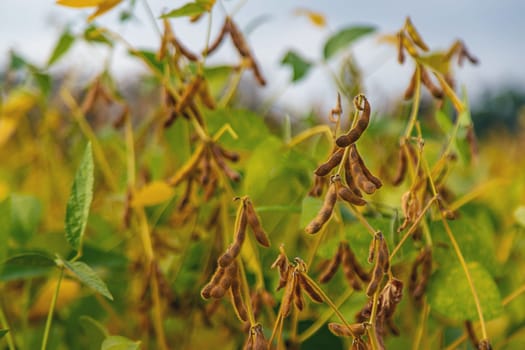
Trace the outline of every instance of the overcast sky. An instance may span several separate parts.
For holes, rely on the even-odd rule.
[[[305,81],[289,87],[290,71],[279,67],[279,61],[287,50],[292,48],[312,60],[320,59],[324,42],[330,34],[346,26],[361,24],[375,25],[380,33],[393,33],[401,27],[406,16],[410,15],[417,28],[431,48],[446,48],[457,38],[463,39],[471,52],[480,59],[480,66],[467,65],[458,71],[458,81],[465,84],[474,98],[487,88],[515,84],[525,85],[525,68],[523,64],[525,55],[525,1],[454,0],[428,1],[404,0],[391,1],[305,0],[247,0],[234,18],[244,30],[256,18],[267,15],[267,20],[249,34],[249,41],[270,83],[262,92],[265,96],[278,95],[280,103],[294,105],[315,104],[330,105],[334,99],[335,90],[326,71],[320,68],[311,72]],[[8,51],[13,49],[40,65],[45,62],[64,26],[69,25],[78,32],[83,28],[87,15],[92,11],[63,8],[48,0],[0,0],[0,65],[5,65]],[[354,49],[354,53],[364,73],[366,87],[372,98],[383,102],[397,99],[408,82],[411,69],[407,64],[402,67],[397,64],[395,49],[370,39],[359,42]],[[120,33],[136,47],[156,49],[159,39],[144,9],[143,0],[137,0],[135,15],[137,19],[124,25],[117,22],[118,12],[129,5],[126,0],[115,10],[97,19],[97,23]],[[56,69],[79,67],[91,74],[98,72],[106,54],[103,49],[76,46],[72,53],[65,57]],[[190,48],[200,49],[205,39],[206,20],[190,26],[185,18],[172,21],[176,33]],[[292,15],[297,8],[305,8],[323,13],[329,25],[323,29],[315,27],[304,18]],[[141,64],[127,58],[122,49],[112,67],[121,76],[142,69]],[[182,5],[189,0],[148,0],[155,15]],[[237,55],[226,44],[210,63],[238,62]],[[213,37],[222,23],[225,11],[217,5],[213,15]],[[227,11],[231,12],[242,0],[222,1]]]

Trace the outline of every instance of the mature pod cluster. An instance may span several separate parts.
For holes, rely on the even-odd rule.
[[[235,47],[242,58],[246,60],[248,66],[252,71],[258,83],[263,86],[267,84],[254,57],[249,48],[244,36],[237,26],[229,16],[227,16],[218,36],[208,47],[204,54],[210,54],[220,46],[227,34],[229,34]]]
[[[238,264],[236,259],[239,254],[246,236],[246,230],[249,225],[252,230],[256,239],[261,245],[268,247],[270,243],[262,227],[251,202],[246,196],[241,201],[236,221],[236,229],[234,235],[234,241],[218,259],[217,262],[218,266],[209,283],[201,290],[201,296],[206,299],[210,298],[221,299],[229,289],[233,306],[239,319],[245,322],[248,320],[246,308],[242,299],[241,286],[241,279],[239,275],[239,271]]]
[[[272,269],[277,267],[279,272],[280,279],[277,289],[285,288],[281,304],[281,316],[286,317],[290,314],[292,303],[301,312],[304,308],[305,303],[304,299],[303,292],[307,294],[311,300],[317,303],[322,303],[324,300],[316,285],[314,284],[306,274],[306,264],[301,258],[294,258],[295,265],[291,265],[285,253],[282,245],[280,248],[280,254],[272,265]]]
[[[386,326],[395,335],[400,334],[393,322],[392,317],[398,305],[402,298],[402,293],[403,285],[402,281],[392,277],[385,285],[378,297],[377,311],[374,328],[380,349],[384,349],[384,337],[387,331]],[[356,322],[365,322],[370,318],[372,309],[372,303],[373,299],[371,298],[367,303],[356,315]]]
[[[366,291],[367,296],[372,297],[375,293],[379,287],[383,278],[384,274],[388,272],[390,267],[389,258],[389,254],[388,247],[384,238],[381,232],[377,232],[375,236],[372,244],[371,253],[369,257],[369,261],[373,261],[375,257],[375,263],[371,278]]]
[[[183,181],[187,181],[187,188],[181,203],[182,208],[187,204],[194,188],[193,183],[198,183],[202,189],[205,200],[209,200],[213,195],[219,183],[219,179],[222,174],[232,181],[239,181],[241,176],[226,163],[239,161],[239,155],[235,152],[228,151],[218,144],[213,142],[210,142],[199,145],[188,162],[184,166],[180,171],[167,181],[168,185],[175,186]]]
[[[348,243],[349,242],[340,242],[336,253],[323,270],[319,278],[320,283],[326,283],[330,281],[336,273],[339,266],[342,265],[345,278],[351,287],[355,290],[361,290],[362,286],[361,283],[370,281],[370,277],[357,260]]]
[[[248,339],[243,348],[243,350],[268,350],[269,346],[267,341],[264,336],[263,329],[261,324],[257,323],[250,328],[249,335]]]
[[[419,49],[426,53],[430,50],[412,23],[409,17],[407,17],[404,26],[397,34],[398,62],[403,65],[405,58],[405,51],[416,60],[420,57]],[[412,98],[414,93],[419,71],[419,80],[435,98],[442,99],[446,90],[443,81],[439,80],[440,88],[433,82],[428,71],[421,62],[418,61],[409,85],[405,91],[404,98],[407,100]],[[458,58],[458,63],[461,67],[465,59],[469,60],[473,65],[478,63],[478,59],[471,55],[462,41],[456,40],[447,52],[442,54],[442,58],[443,62],[450,62],[453,55],[457,54]],[[444,76],[445,80],[450,86],[454,86],[452,78],[448,72],[444,72]]]
[[[339,173],[330,177],[330,182],[323,205],[318,214],[309,224],[305,229],[308,233],[314,234],[318,232],[329,219],[338,198],[354,205],[361,206],[367,203],[362,197],[361,190],[370,195],[382,186],[382,182],[369,171],[358,152],[355,143],[360,137],[368,125],[370,117],[370,105],[365,96],[361,94],[354,99],[354,103],[357,110],[362,111],[355,126],[351,128],[348,133],[337,138],[336,143],[327,161],[319,165],[314,172],[315,176],[314,184],[308,195],[318,197],[322,194],[323,188],[326,183],[326,177],[332,173],[333,169],[338,166],[344,170],[344,184]],[[333,120],[333,114],[340,115],[342,112],[340,101],[340,97],[338,94],[338,102],[336,108],[332,109],[329,120]]]
[[[432,252],[430,248],[426,246],[420,253],[416,258],[412,266],[411,270],[409,286],[409,291],[416,301],[420,301],[424,293],[430,277],[432,272]]]

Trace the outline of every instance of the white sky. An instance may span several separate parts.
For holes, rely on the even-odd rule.
[[[458,71],[457,81],[465,85],[475,99],[485,88],[516,84],[525,85],[525,69],[523,63],[525,55],[525,20],[525,1],[453,0],[427,1],[405,0],[390,1],[306,0],[247,0],[234,18],[243,29],[254,19],[269,14],[269,20],[258,27],[249,35],[249,41],[270,84],[261,91],[265,96],[278,96],[280,103],[296,107],[313,105],[332,106],[336,91],[326,71],[321,68],[312,71],[304,82],[289,86],[290,70],[279,68],[279,61],[288,49],[293,48],[307,58],[315,60],[320,58],[324,41],[330,34],[343,27],[358,24],[372,24],[382,33],[392,33],[399,29],[408,14],[431,48],[446,48],[457,38],[463,39],[472,53],[480,59],[482,65],[474,66],[467,64]],[[5,65],[8,51],[14,49],[25,57],[39,64],[44,64],[65,24],[70,26],[78,33],[85,24],[85,19],[92,10],[80,10],[61,7],[48,0],[0,0],[0,65]],[[371,39],[361,41],[355,46],[354,53],[364,72],[365,84],[372,103],[387,104],[400,96],[409,79],[411,68],[397,65],[395,49],[380,45]],[[135,15],[139,18],[122,26],[116,19],[120,10],[128,6],[126,1],[115,10],[97,19],[97,24],[106,26],[120,33],[136,47],[156,49],[159,40],[144,9],[143,0],[137,0]],[[57,69],[80,67],[90,75],[98,72],[106,54],[105,50],[78,46],[61,61]],[[190,26],[187,19],[178,19],[172,22],[175,31],[191,49],[200,50],[205,39],[206,20]],[[321,29],[312,26],[305,18],[292,16],[295,9],[300,7],[318,11],[326,16],[329,28]],[[142,69],[141,64],[126,57],[122,49],[113,64],[114,71],[121,76]],[[179,7],[190,0],[148,0],[153,12],[157,16],[163,11]],[[238,62],[238,57],[227,44],[211,59],[211,63]],[[224,11],[217,5],[214,12],[212,39],[222,23]],[[224,0],[224,6],[230,13],[241,0]]]

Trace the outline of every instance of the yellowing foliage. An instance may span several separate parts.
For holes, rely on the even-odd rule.
[[[136,208],[139,207],[150,206],[160,204],[166,201],[172,197],[174,192],[173,188],[164,182],[160,181],[155,181],[146,185],[134,194],[132,202],[132,206]]]

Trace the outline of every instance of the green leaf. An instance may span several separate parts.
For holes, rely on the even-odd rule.
[[[42,206],[39,200],[35,197],[29,195],[11,194],[11,237],[21,244],[25,244],[35,234],[42,217]]]
[[[91,143],[88,143],[83,158],[75,176],[70,196],[67,203],[65,223],[65,229],[66,239],[75,250],[80,250],[83,236],[88,217],[93,194],[94,168]]]
[[[55,264],[53,257],[41,252],[23,252],[9,258],[2,263],[2,270],[0,273],[0,281],[7,281],[19,279],[28,278],[45,275]]]
[[[371,26],[353,26],[341,30],[335,34],[330,37],[325,43],[323,52],[324,54],[324,59],[327,60],[334,56],[338,51],[347,47],[355,41],[363,36],[367,35],[374,32],[375,28]]]
[[[87,41],[93,43],[105,44],[111,47],[113,46],[113,42],[112,41],[106,34],[106,30],[103,28],[98,27],[94,25],[89,25],[85,30],[83,34],[83,38]]]
[[[450,319],[458,321],[471,320],[477,320],[478,316],[472,293],[461,265],[458,263],[447,267],[443,266],[433,275],[427,288],[428,294],[428,301],[432,310],[437,312],[445,316]],[[485,320],[490,320],[499,316],[502,312],[502,307],[500,293],[494,281],[487,270],[478,263],[472,262],[468,264],[468,268],[479,299]]]
[[[179,8],[173,10],[161,16],[161,18],[168,18],[185,17],[189,16],[190,17],[196,16],[210,10],[212,6],[210,2],[204,1],[198,1],[196,2],[188,3]]]
[[[438,125],[442,131],[443,133],[447,134],[452,131],[453,125],[453,124],[449,117],[443,111],[439,110],[437,110],[435,114],[435,118]]]
[[[158,73],[163,74],[163,67],[162,62],[157,59],[157,57],[156,53],[151,51],[145,50],[129,50],[128,52],[129,54],[138,58],[142,60],[152,71],[156,71]]]
[[[306,196],[302,202],[302,207],[300,219],[300,227],[304,229],[317,214],[323,204],[323,199],[309,196]]]
[[[24,68],[29,64],[24,58],[14,51],[10,51],[10,58],[9,69],[18,70]]]
[[[106,338],[102,344],[101,350],[136,350],[140,349],[141,341],[133,341],[125,337],[121,336],[111,336]]]
[[[48,67],[52,65],[60,59],[71,47],[75,40],[75,36],[72,35],[68,28],[62,34],[59,39],[53,51],[48,60],[47,65]]]
[[[8,329],[0,329],[0,339],[4,337],[9,331]]]
[[[255,113],[247,110],[234,110],[225,108],[225,109],[210,110],[205,112],[206,119],[211,133],[214,133],[225,125],[229,123],[240,138],[234,139],[230,134],[226,133],[219,139],[219,143],[227,149],[236,150],[248,150],[252,151],[259,144],[267,140],[270,133],[263,118]]]
[[[94,290],[101,294],[110,300],[113,300],[113,297],[109,291],[106,285],[93,269],[83,262],[78,261],[72,262],[60,259],[59,261],[79,279],[83,283]]]
[[[294,51],[288,51],[281,61],[281,65],[287,65],[291,66],[293,72],[292,83],[302,79],[307,74],[311,67],[312,63],[303,58]]]

